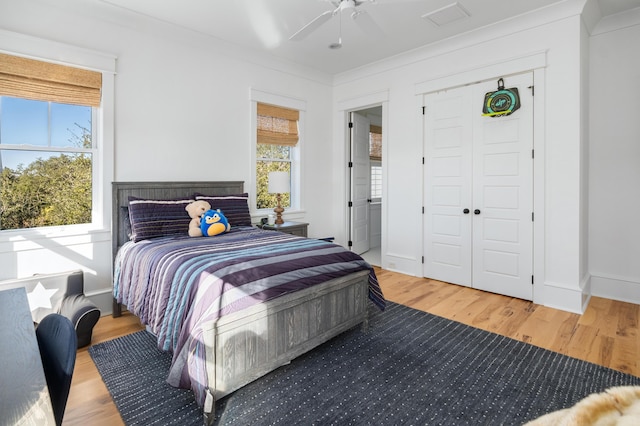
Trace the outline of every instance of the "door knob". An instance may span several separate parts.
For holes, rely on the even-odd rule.
[[[478,215],[479,214],[482,212],[478,209],[475,209],[474,212],[474,214]]]
[[[467,208],[465,208],[463,211],[464,214],[467,214],[471,211]]]

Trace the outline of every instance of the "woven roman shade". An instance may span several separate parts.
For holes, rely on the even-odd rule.
[[[375,160],[382,161],[382,127],[374,125],[370,125],[370,159]]]
[[[261,103],[257,103],[257,143],[264,144],[295,146],[298,141],[298,129],[299,111],[281,107]]]
[[[59,103],[100,107],[101,97],[102,74],[98,72],[9,55],[0,53],[0,95],[43,101],[49,101]]]

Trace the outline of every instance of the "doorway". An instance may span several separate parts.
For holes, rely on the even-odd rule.
[[[382,266],[381,252],[382,242],[382,205],[383,201],[382,186],[382,105],[369,108],[361,109],[350,113],[350,135],[349,139],[350,149],[350,191],[349,222],[350,226],[349,235],[349,240],[353,251],[359,254],[369,263],[376,266]]]

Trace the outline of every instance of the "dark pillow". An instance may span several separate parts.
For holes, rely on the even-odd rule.
[[[196,193],[194,196],[196,200],[203,200],[208,202],[213,210],[221,209],[231,226],[252,226],[250,212],[248,204],[249,193],[221,195],[207,195]]]
[[[123,229],[128,238],[132,240],[132,232],[128,206],[120,206],[120,225],[119,229]]]
[[[189,224],[191,219],[185,208],[188,204],[194,201],[193,199],[172,199],[166,200],[143,199],[129,196],[129,211],[132,233],[131,239],[135,242],[146,239],[171,235],[188,235]]]

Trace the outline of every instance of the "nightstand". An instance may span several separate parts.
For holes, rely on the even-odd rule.
[[[298,236],[307,237],[307,231],[308,223],[294,222],[290,221],[286,221],[282,224],[276,224],[272,225],[266,224],[261,227],[265,230],[270,230],[277,231]]]

